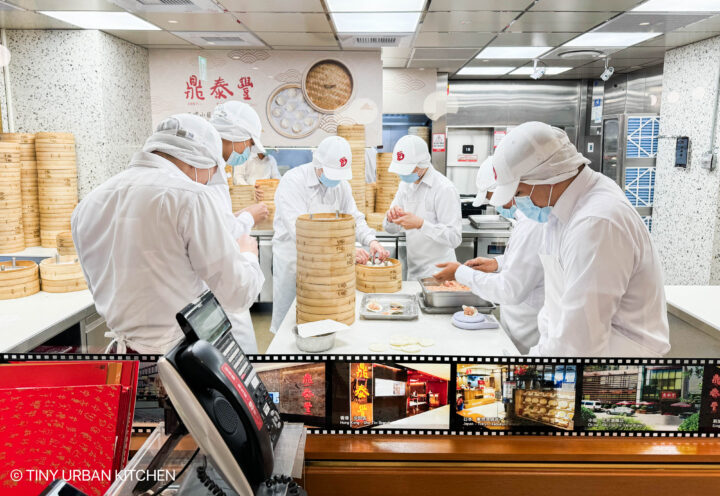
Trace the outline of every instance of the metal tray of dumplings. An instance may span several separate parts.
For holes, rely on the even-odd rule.
[[[360,315],[363,319],[372,320],[413,320],[418,318],[419,314],[419,306],[415,295],[411,295],[395,293],[368,293],[363,296],[360,309]],[[371,301],[375,301],[383,307],[381,311],[375,312],[367,310],[367,304]],[[389,314],[391,303],[398,303],[403,305],[402,313],[394,314]]]
[[[462,311],[462,305],[448,306],[442,306],[438,307],[434,306],[428,306],[424,301],[423,293],[418,293],[417,298],[420,308],[423,313],[432,314],[453,314],[458,311]],[[487,302],[483,305],[470,305],[475,307],[479,313],[488,314],[492,313],[492,311],[496,309],[496,305],[490,302]]]

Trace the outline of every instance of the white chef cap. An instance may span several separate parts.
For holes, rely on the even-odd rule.
[[[190,114],[176,114],[162,121],[158,126],[154,134],[147,139],[143,147],[144,152],[160,151],[178,159],[193,167],[201,169],[209,169],[216,166],[224,169],[225,163],[222,156],[222,142],[218,133],[210,123],[201,117]]]
[[[428,144],[423,139],[416,135],[407,135],[400,138],[394,146],[392,161],[389,167],[389,172],[401,175],[406,175],[411,174],[416,167],[423,169],[430,167],[431,163],[431,156],[428,150]]]
[[[262,128],[260,118],[255,110],[250,106],[242,102],[236,101],[229,101],[215,106],[210,121],[223,139],[233,142],[240,142],[252,139],[255,147],[258,153],[266,154],[266,152],[260,140]]]
[[[494,175],[492,156],[488,156],[483,162],[478,169],[476,176],[476,182],[477,194],[472,206],[476,207],[488,203],[487,196],[488,191],[494,191],[496,186],[496,181]]]
[[[317,149],[314,151],[312,163],[316,168],[322,168],[325,176],[331,180],[348,180],[352,179],[352,152],[349,144],[344,138],[337,136],[331,136],[326,138],[319,144]]]
[[[527,122],[511,130],[499,144],[494,154],[493,165],[497,182],[497,187],[490,202],[494,207],[508,203],[515,194],[519,183],[532,184],[556,184],[572,177],[577,173],[578,168],[584,164],[589,164],[590,160],[579,153],[563,130],[540,122]]]

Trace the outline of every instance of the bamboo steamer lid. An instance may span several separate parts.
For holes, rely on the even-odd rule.
[[[304,214],[297,217],[296,224],[297,228],[305,228],[306,231],[315,232],[322,229],[325,232],[331,232],[338,229],[350,229],[354,230],[355,226],[354,218],[351,214],[320,213],[315,214]]]
[[[84,278],[80,264],[78,262],[62,263],[58,264],[54,258],[43,259],[39,266],[42,290],[47,292],[60,293],[77,291],[87,289],[87,285]]]
[[[0,141],[4,141],[15,142],[23,144],[30,144],[35,142],[35,134],[31,133],[0,133]]]
[[[350,100],[352,96],[354,83],[351,73],[344,64],[336,60],[327,59],[316,62],[307,72],[303,80],[303,89],[309,104],[320,112],[331,112],[336,111],[345,106]]]
[[[28,296],[37,293],[40,289],[38,274],[38,265],[31,261],[16,261],[16,266],[20,268],[12,269],[12,261],[0,262],[0,266],[5,267],[5,270],[0,270],[0,299],[13,299]]]

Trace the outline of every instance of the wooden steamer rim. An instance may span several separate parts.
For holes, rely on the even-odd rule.
[[[353,99],[356,87],[353,76],[346,64],[336,59],[328,58],[323,58],[310,64],[302,77],[302,91],[309,106],[320,113],[329,114],[338,112],[345,108]]]

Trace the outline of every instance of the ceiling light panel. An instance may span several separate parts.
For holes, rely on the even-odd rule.
[[[173,34],[189,42],[201,47],[211,48],[228,47],[265,47],[265,44],[251,33],[235,31],[224,32],[220,31],[216,32],[211,31],[207,32],[195,31],[172,31]]]
[[[597,31],[584,34],[568,42],[562,46],[569,47],[626,47],[634,45],[660,35],[662,33],[640,32],[597,32]]]
[[[332,13],[331,16],[336,28],[339,33],[410,33],[416,30],[421,14],[420,12],[384,12],[382,13]]]
[[[515,67],[509,66],[498,66],[494,67],[490,66],[476,67],[470,67],[466,66],[458,71],[457,75],[504,75],[516,69]]]
[[[681,13],[625,13],[611,20],[594,30],[594,32],[652,32],[667,33],[710,17],[710,13],[705,14],[697,13],[691,14]]]
[[[328,8],[331,12],[418,12],[422,11],[426,0],[365,0],[361,3],[356,0],[326,0]]]
[[[539,47],[533,46],[520,46],[498,47],[491,46],[484,49],[475,57],[479,59],[529,59],[538,57],[552,49],[552,47],[547,47],[543,46]]]
[[[40,13],[79,27],[85,29],[112,30],[158,30],[161,29],[133,15],[126,12],[81,11],[40,11]]]
[[[691,0],[687,1],[671,0],[649,0],[631,10],[637,12],[720,12],[720,1],[716,0]]]

